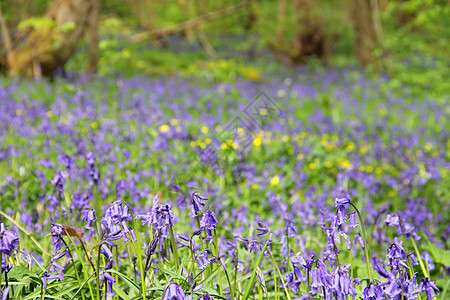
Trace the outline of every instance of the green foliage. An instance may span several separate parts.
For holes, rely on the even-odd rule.
[[[45,17],[31,17],[21,22],[18,26],[18,30],[23,30],[30,27],[35,29],[46,28],[51,28],[56,25],[55,24],[55,20]]]

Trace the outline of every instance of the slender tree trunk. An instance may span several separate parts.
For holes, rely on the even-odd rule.
[[[285,26],[286,14],[287,0],[279,0],[278,11],[278,27],[277,29],[276,40],[279,48],[280,47],[284,44],[284,32]]]
[[[355,39],[354,46],[355,54],[362,66],[365,66],[376,61],[380,61],[378,58],[374,57],[374,51],[377,49],[384,52],[384,48],[383,35],[380,18],[379,0],[353,0],[351,8],[351,15],[355,32]]]
[[[88,55],[89,57],[89,61],[88,72],[91,74],[96,74],[98,67],[98,44],[99,40],[98,33],[99,15],[100,7],[100,0],[92,0],[92,8],[89,19],[89,51]]]

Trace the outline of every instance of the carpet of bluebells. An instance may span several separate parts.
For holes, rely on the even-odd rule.
[[[368,79],[355,70],[301,70],[270,76],[264,82],[238,78],[232,83],[215,82],[201,78],[172,77],[155,79],[141,77],[125,78],[91,78],[80,75],[49,81],[0,78],[0,223],[1,299],[390,299],[450,299],[450,187],[449,96],[431,100],[427,95],[412,95],[407,87],[391,86],[388,79]]]

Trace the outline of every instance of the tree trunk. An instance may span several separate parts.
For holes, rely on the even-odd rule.
[[[90,14],[89,23],[89,54],[88,52],[89,59],[88,72],[91,74],[96,74],[98,67],[98,44],[99,40],[98,33],[99,13],[100,7],[100,0],[92,0],[92,9]]]
[[[284,43],[284,33],[286,16],[287,0],[279,0],[278,11],[278,26],[277,30],[276,39],[278,46],[281,47]]]
[[[291,62],[295,64],[304,64],[309,57],[315,56],[321,59],[326,58],[326,41],[326,35],[324,30],[324,26],[322,20],[318,16],[314,14],[313,7],[313,2],[310,0],[294,0],[294,8],[297,18],[297,22],[299,29],[294,37],[293,46],[290,55]]]
[[[374,51],[377,49],[384,50],[379,7],[379,0],[357,0],[352,1],[351,12],[351,17],[353,22],[356,38],[355,36],[354,48],[355,54],[362,66],[366,66],[375,60]]]
[[[45,18],[51,21],[50,25],[40,26],[24,29],[17,35],[21,37],[15,44],[12,51],[12,57],[8,62],[8,67],[13,74],[26,74],[30,76],[36,76],[41,74],[45,76],[53,76],[56,70],[63,67],[73,53],[78,42],[89,23],[89,18],[93,5],[93,0],[53,0],[49,6]]]

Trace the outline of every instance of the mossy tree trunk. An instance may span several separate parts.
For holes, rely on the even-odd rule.
[[[11,74],[25,74],[31,76],[45,76],[52,77],[58,69],[63,68],[70,57],[73,53],[78,42],[89,25],[92,20],[92,12],[95,7],[95,2],[100,0],[52,0],[44,17],[45,22],[29,24],[26,28],[22,28],[13,43],[12,48],[7,58],[7,66]],[[95,34],[91,34],[91,40],[96,41]]]

